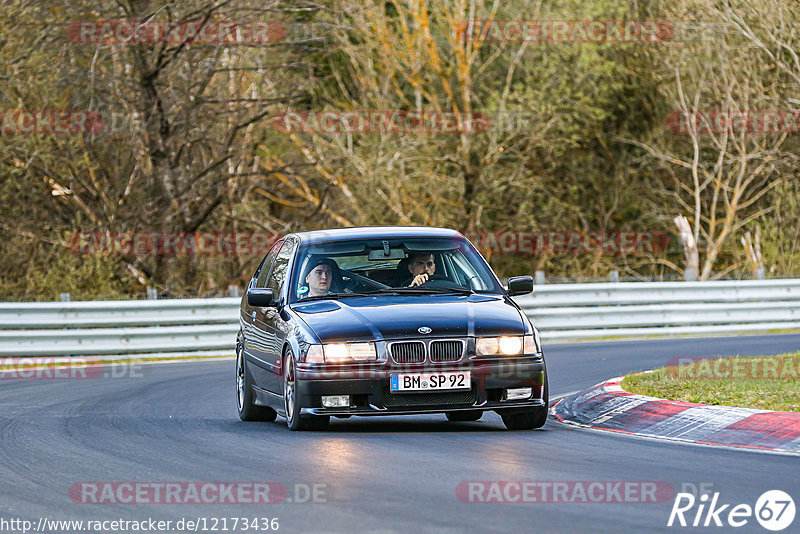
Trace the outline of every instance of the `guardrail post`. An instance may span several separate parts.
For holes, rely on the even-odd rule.
[[[156,288],[147,288],[147,300],[157,300],[158,298],[158,292]]]
[[[540,285],[544,285],[546,282],[545,275],[544,271],[535,271],[535,284]]]
[[[240,297],[240,294],[239,287],[234,285],[230,285],[228,289],[229,289],[229,295],[232,297]]]
[[[63,302],[70,302],[70,293],[68,292],[62,292],[64,293],[60,293],[60,301]]]
[[[609,281],[613,283],[618,283],[619,281],[619,271],[615,270],[611,270],[609,274]]]
[[[694,281],[696,280],[696,276],[693,269],[689,268],[688,267],[685,271],[685,281]]]

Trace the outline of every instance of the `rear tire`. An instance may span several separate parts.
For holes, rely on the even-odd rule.
[[[483,410],[470,410],[468,411],[446,412],[446,416],[448,421],[455,422],[466,422],[477,421],[481,418],[483,414]]]
[[[330,420],[330,416],[304,416],[300,414],[301,407],[299,403],[296,386],[297,381],[295,370],[295,364],[292,349],[288,348],[284,357],[284,378],[283,382],[284,388],[284,403],[287,425],[289,429],[293,431],[308,430],[323,430],[328,427]]]
[[[239,417],[243,421],[264,421],[271,422],[275,420],[277,416],[276,411],[269,407],[258,406],[254,404],[254,394],[252,388],[252,378],[248,371],[241,344],[237,339],[236,356],[236,365],[237,405]]]

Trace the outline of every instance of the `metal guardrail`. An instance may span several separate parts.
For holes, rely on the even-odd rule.
[[[540,330],[544,340],[584,339],[610,337],[631,337],[678,334],[705,334],[800,329],[800,280],[758,280],[754,281],[567,284],[536,286],[534,294],[515,299]],[[239,298],[29,303],[0,303],[0,357],[171,353],[199,351],[232,351],[238,327]]]
[[[0,357],[21,356],[107,355],[159,353],[163,352],[227,350],[232,354],[238,327],[239,298],[204,299],[24,303],[0,303]]]
[[[800,329],[800,279],[785,280],[755,280],[741,281],[612,283],[547,285],[535,287],[534,295],[515,299],[541,332],[544,340],[650,336],[680,334],[705,334]]]

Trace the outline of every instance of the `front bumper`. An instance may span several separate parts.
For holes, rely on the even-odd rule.
[[[439,365],[434,369],[438,372],[470,370],[471,376],[471,390],[457,390],[401,392],[392,393],[389,388],[390,375],[396,373],[415,373],[434,370],[429,366],[379,366],[356,369],[343,367],[338,369],[315,369],[301,366],[297,370],[296,392],[301,406],[300,413],[307,415],[362,416],[420,414],[451,412],[471,410],[493,410],[502,413],[512,413],[546,406],[546,373],[544,361],[540,358],[525,358],[474,362],[458,365]],[[326,395],[350,395],[350,407],[324,408],[320,398]],[[505,400],[506,389],[530,387],[532,391],[530,398],[514,400]]]

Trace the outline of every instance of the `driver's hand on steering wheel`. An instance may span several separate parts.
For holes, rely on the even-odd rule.
[[[421,285],[425,283],[429,280],[430,276],[426,273],[421,273],[423,274],[416,275],[412,281],[409,287],[412,287]]]

